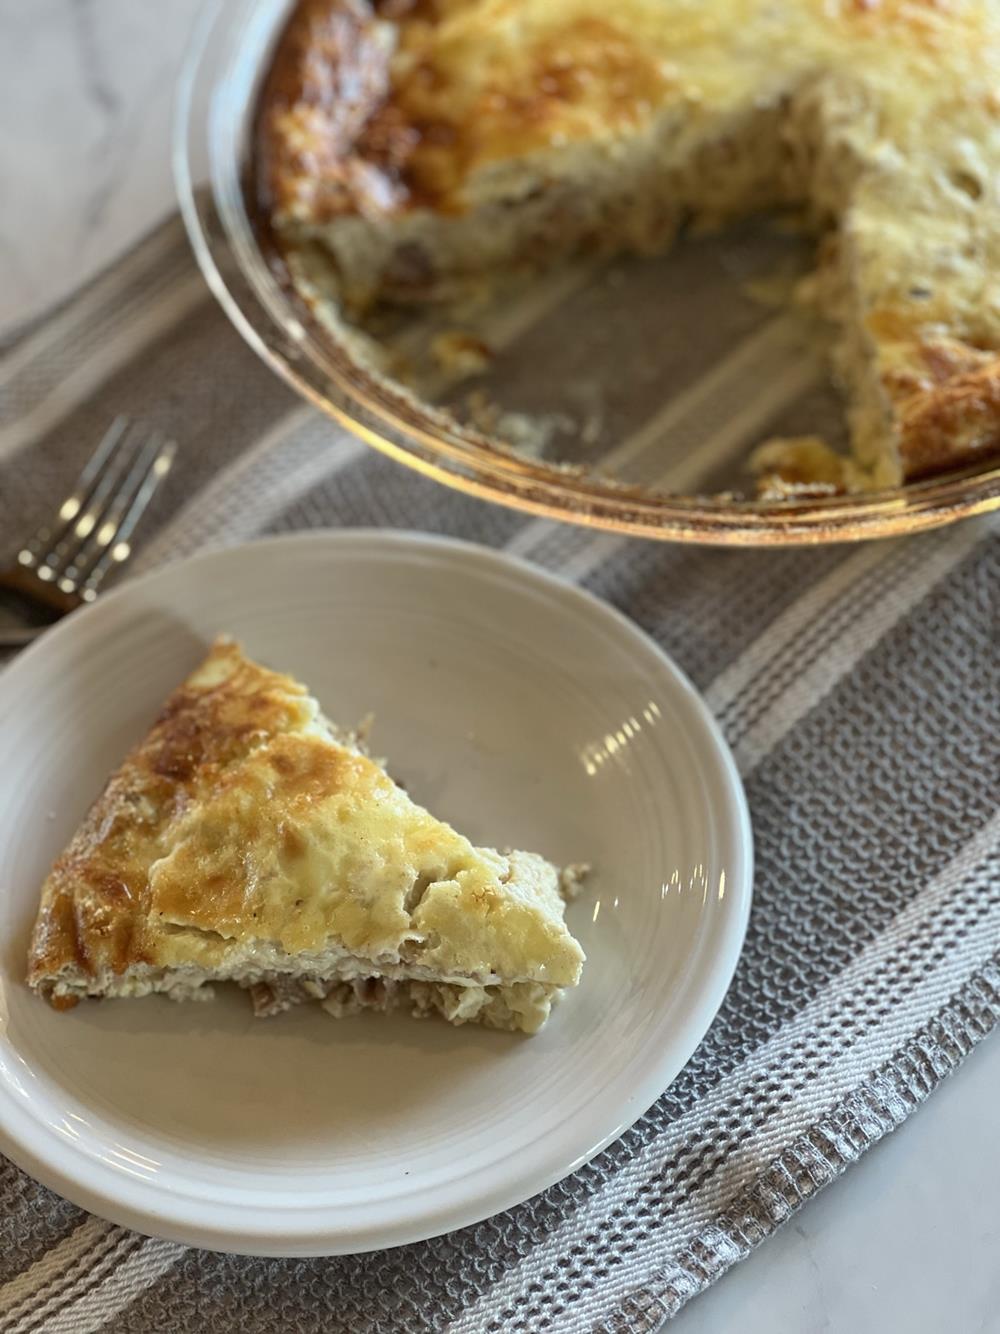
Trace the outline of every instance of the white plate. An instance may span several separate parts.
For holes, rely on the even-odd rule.
[[[413,1241],[477,1221],[527,1198],[581,1166],[646,1110],[687,1061],[722,1001],[742,945],[751,894],[751,834],[741,783],[720,734],[690,685],[654,644],[621,616],[580,591],[486,549],[418,535],[346,531],[277,539],[196,558],[130,584],[58,626],[0,677],[0,1148],[35,1177],[81,1206],[142,1231],[208,1247],[270,1255],[348,1253]],[[110,772],[149,725],[162,701],[222,629],[237,635],[253,656],[304,679],[335,718],[350,722],[376,711],[375,745],[415,797],[480,842],[533,848],[558,861],[589,859],[595,875],[567,917],[589,956],[581,981],[535,1038],[371,1015],[339,1022],[306,1008],[260,1023],[238,990],[207,1005],[178,1005],[164,998],[85,1004],[60,1015],[30,994],[24,983],[25,952],[41,880]]]

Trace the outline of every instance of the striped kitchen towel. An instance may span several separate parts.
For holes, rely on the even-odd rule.
[[[0,1328],[4,1331],[351,1331],[651,1331],[737,1261],[916,1108],[1000,1018],[1000,853],[997,646],[1000,551],[995,524],[983,519],[893,543],[763,552],[710,550],[643,542],[536,520],[440,488],[369,449],[299,400],[246,348],[206,291],[174,219],[65,305],[11,342],[0,356],[0,545],[7,546],[62,493],[114,413],[125,412],[166,429],[182,443],[182,456],[141,529],[136,571],[262,534],[343,525],[422,527],[514,551],[612,601],[659,641],[703,691],[728,736],[745,779],[757,840],[756,896],[744,953],[721,1013],[683,1073],[634,1127],[577,1174],[502,1216],[435,1240],[366,1256],[272,1261],[221,1255],[143,1237],[80,1212],[0,1159]],[[754,379],[753,355],[732,358],[733,373]],[[791,376],[788,394],[803,393],[802,377]]]

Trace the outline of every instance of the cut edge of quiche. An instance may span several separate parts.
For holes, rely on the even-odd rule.
[[[463,283],[516,261],[543,266],[578,249],[662,251],[689,219],[718,222],[773,206],[805,206],[823,240],[813,299],[841,330],[834,367],[846,394],[853,458],[842,460],[815,438],[769,442],[754,464],[780,495],[811,486],[848,491],[888,486],[972,463],[1000,449],[1000,288],[992,277],[1000,264],[1000,20],[982,0],[943,5],[892,0],[863,5],[852,0],[732,0],[708,7],[683,0],[625,0],[612,11],[592,0],[299,0],[264,83],[257,126],[257,184],[273,230],[307,290],[325,262],[336,299],[349,316],[380,300],[423,302],[453,295]]]
[[[111,778],[46,879],[29,951],[28,984],[61,1010],[87,997],[136,997],[159,991],[179,1000],[210,998],[214,982],[232,982],[248,990],[260,1017],[313,1001],[336,1018],[366,1009],[396,1009],[531,1033],[540,1029],[561,991],[578,983],[585,954],[564,923],[564,906],[587,868],[557,869],[537,854],[480,848],[417,805],[367,752],[360,737],[328,723],[304,685],[249,660],[236,643],[220,637],[198,669],[169,697],[156,723]]]

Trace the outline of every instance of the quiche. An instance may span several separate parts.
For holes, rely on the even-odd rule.
[[[261,95],[256,132],[257,187],[272,233],[286,252],[322,252],[344,311],[363,312],[377,302],[437,300],[514,261],[542,267],[579,250],[648,252],[667,248],[687,220],[715,223],[756,210],[795,207],[821,238],[814,296],[840,329],[834,369],[846,392],[853,456],[846,486],[892,485],[953,466],[974,464],[1000,446],[1000,7],[995,0],[616,0],[300,0],[278,44]]]
[[[480,848],[415,803],[366,752],[357,735],[340,731],[326,720],[303,684],[248,660],[236,643],[220,638],[195,672],[172,694],[148,735],[115,772],[45,882],[29,953],[28,984],[61,1010],[88,996],[135,997],[159,991],[179,1000],[209,998],[213,983],[232,982],[248,990],[256,1013],[265,1017],[302,1002],[318,1003],[332,1016],[392,1008],[531,1033],[542,1027],[560,990],[577,984],[585,954],[564,924],[564,894],[576,883],[579,867],[560,873],[539,855]]]

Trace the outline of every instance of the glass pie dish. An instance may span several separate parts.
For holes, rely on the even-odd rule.
[[[821,435],[835,444],[844,440],[842,408],[827,374],[823,327],[787,299],[796,278],[808,270],[812,249],[795,230],[775,220],[750,220],[719,235],[691,235],[665,257],[570,261],[531,279],[512,283],[503,300],[462,311],[431,311],[384,319],[374,332],[394,371],[374,363],[325,311],[324,297],[293,277],[256,216],[253,198],[253,125],[259,85],[291,0],[215,0],[203,11],[180,83],[173,162],[181,207],[199,265],[213,291],[242,335],[267,363],[315,405],[381,451],[445,485],[542,516],[644,537],[732,545],[779,545],[853,540],[915,532],[1000,506],[1000,458],[883,491],[824,495],[792,488],[779,498],[759,498],[747,464],[755,445],[768,438]],[[207,170],[208,187],[195,185]]]

